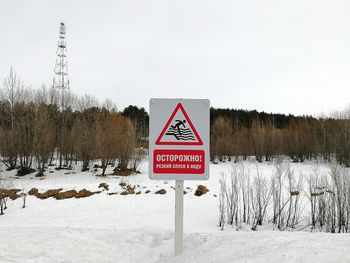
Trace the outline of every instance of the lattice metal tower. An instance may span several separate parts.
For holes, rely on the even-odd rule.
[[[55,66],[54,70],[55,76],[53,80],[53,87],[59,90],[60,90],[60,99],[59,103],[62,110],[65,109],[65,101],[66,93],[67,93],[69,89],[68,68],[67,60],[66,39],[66,29],[65,25],[62,21],[60,24],[59,33],[59,37],[57,49],[56,53],[57,55]]]

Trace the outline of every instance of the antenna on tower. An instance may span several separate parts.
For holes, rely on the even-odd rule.
[[[66,27],[65,25],[62,21],[60,24],[59,33],[59,37],[58,44],[56,52],[57,56],[55,64],[54,72],[55,74],[53,81],[53,88],[60,90],[60,104],[61,110],[65,109],[67,105],[65,98],[69,88],[68,69],[66,43]]]

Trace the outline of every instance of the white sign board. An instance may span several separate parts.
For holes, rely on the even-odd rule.
[[[159,180],[207,180],[209,177],[209,163],[210,159],[209,146],[209,128],[210,122],[209,118],[210,106],[209,100],[203,99],[150,99],[150,105],[149,160],[149,175],[150,179]]]

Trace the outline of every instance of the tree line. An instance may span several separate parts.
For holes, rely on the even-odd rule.
[[[135,168],[140,161],[142,151],[136,149],[141,145],[147,148],[149,117],[145,109],[131,105],[120,112],[110,99],[101,104],[94,97],[86,95],[81,98],[68,91],[63,91],[43,86],[38,89],[28,88],[11,68],[10,74],[6,77],[0,90],[0,160],[10,169],[18,168],[18,174],[26,174],[36,169],[39,175],[43,174],[46,166],[56,164],[58,169],[70,168],[74,162],[81,161],[83,171],[88,169],[94,160],[99,160],[104,174],[108,164],[114,164],[117,159],[118,169],[125,170],[130,167]],[[210,108],[210,155],[213,162],[223,161],[228,159],[241,157],[245,159],[249,156],[254,156],[259,162],[272,160],[281,155],[289,156],[294,162],[302,162],[306,160],[317,159],[328,161],[334,157],[341,165],[350,166],[350,108],[341,112],[335,112],[326,117],[297,116],[280,114],[271,114],[262,112],[228,109],[220,109]]]
[[[74,162],[82,162],[81,171],[87,171],[94,160],[99,160],[104,175],[108,164],[117,164],[117,168],[121,171],[127,170],[132,162],[132,168],[136,169],[140,159],[136,144],[138,136],[137,131],[130,118],[117,111],[116,106],[110,101],[106,101],[101,107],[95,98],[89,96],[79,97],[68,91],[62,91],[44,86],[37,90],[26,87],[12,68],[9,75],[5,80],[0,91],[0,151],[1,161],[9,170],[18,168],[18,175],[24,175],[37,170],[37,175],[42,176],[47,165],[56,165],[58,169],[71,169]]]
[[[255,156],[256,160],[260,162],[264,160],[269,161],[279,156],[284,155],[288,156],[295,162],[302,162],[306,160],[319,159],[327,161],[334,157],[341,165],[350,166],[350,110],[343,110],[345,111],[332,113],[331,116],[318,118],[306,116],[300,117],[287,117],[277,118],[279,123],[277,126],[275,115],[272,114],[267,118],[260,119],[259,116],[251,119],[247,122],[242,121],[237,117],[218,115],[211,123],[211,155],[212,161],[222,161],[233,156],[236,157],[241,156],[244,160],[249,156]]]
[[[313,116],[298,116],[281,114],[277,114],[253,111],[230,109],[210,108],[210,154],[212,162],[217,162],[232,158],[237,159],[240,157],[245,159],[249,156],[254,156],[258,162],[269,161],[283,155],[288,156],[295,162],[302,162],[306,160],[319,159],[323,161],[329,161],[334,157],[341,165],[350,166],[350,108],[340,112],[334,112],[327,116],[311,117]],[[130,106],[124,110],[123,114],[131,118],[140,127],[147,127],[142,129],[145,138],[148,133],[148,115],[143,108],[139,108],[136,106]]]

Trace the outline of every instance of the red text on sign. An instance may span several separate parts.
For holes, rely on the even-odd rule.
[[[154,150],[153,163],[153,172],[161,174],[204,174],[205,170],[205,152],[202,150]]]

